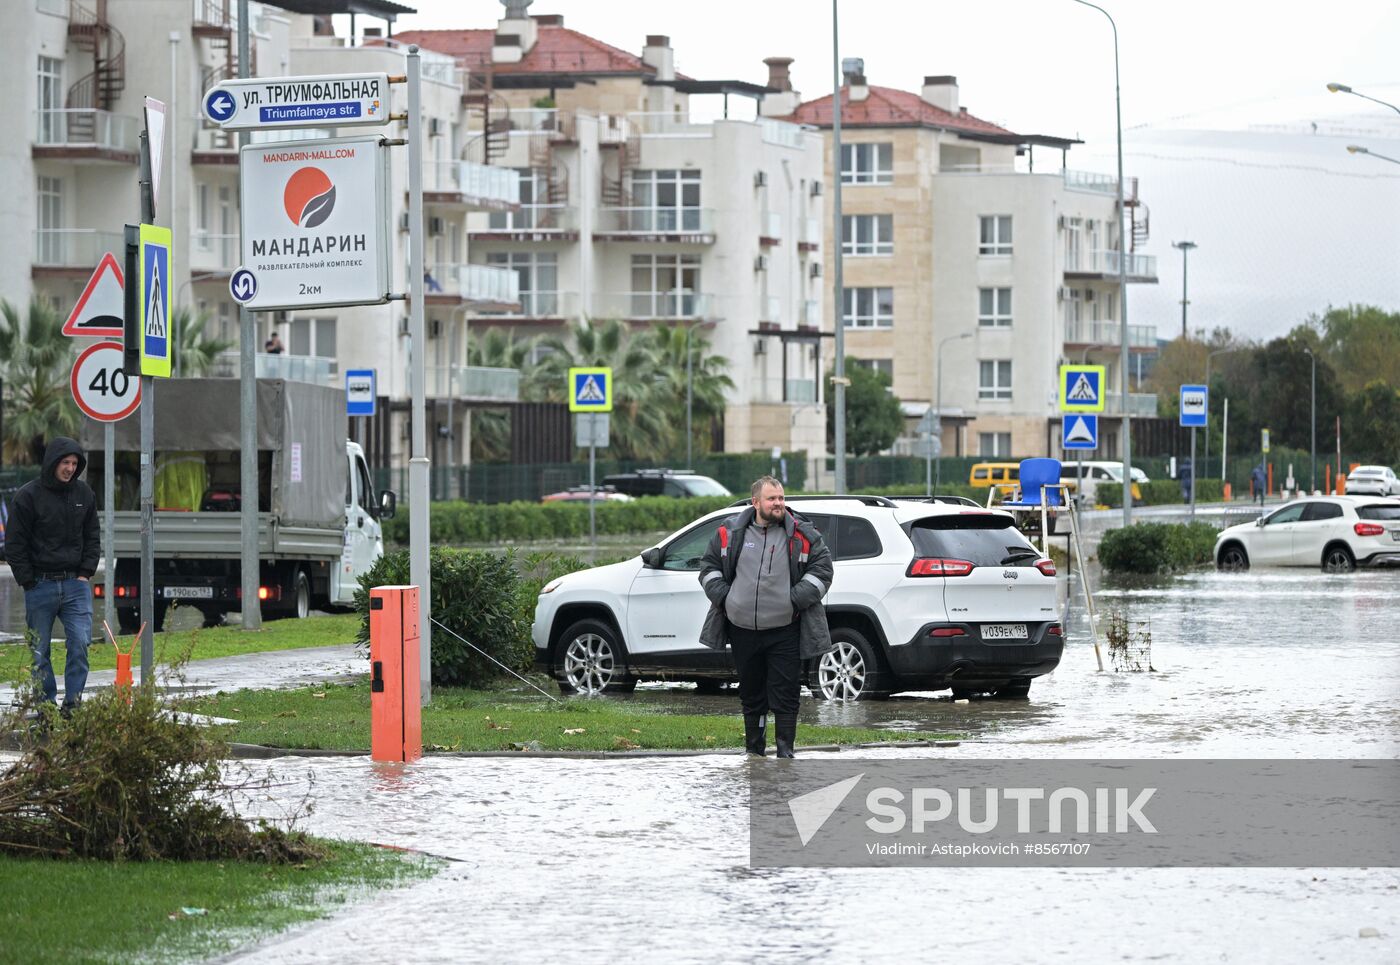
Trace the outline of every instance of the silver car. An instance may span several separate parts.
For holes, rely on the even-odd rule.
[[[1382,466],[1360,466],[1350,472],[1346,481],[1346,490],[1348,494],[1385,496],[1400,495],[1400,481],[1390,467]]]

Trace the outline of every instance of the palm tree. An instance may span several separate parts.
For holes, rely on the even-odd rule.
[[[735,387],[727,372],[727,358],[709,353],[710,342],[701,329],[689,332],[691,404],[694,437],[692,449],[701,454],[710,451],[711,427],[714,420],[723,418],[727,391]],[[660,362],[661,383],[658,387],[670,424],[677,428],[676,447],[670,454],[673,458],[683,456],[686,450],[683,426],[686,420],[687,373],[686,359],[687,325],[664,326],[648,329],[641,337],[650,343]]]
[[[199,377],[205,375],[211,370],[218,355],[235,347],[235,341],[209,337],[204,333],[211,317],[207,311],[193,312],[187,305],[174,309],[171,315],[171,326],[175,335],[174,376],[179,377]]]
[[[528,368],[530,355],[536,339],[517,339],[509,332],[494,327],[473,339],[469,334],[467,342],[467,365],[514,369],[523,371]],[[511,418],[508,411],[500,409],[479,409],[469,409],[472,460],[483,462],[504,462],[509,460],[511,452]]]
[[[653,339],[633,334],[626,323],[617,319],[578,324],[565,336],[546,336],[540,343],[549,353],[529,372],[527,390],[531,397],[546,401],[567,401],[567,374],[569,367],[611,367],[613,407],[610,429],[610,456],[619,459],[656,460],[675,450],[677,434],[683,435],[683,418],[678,425],[667,406],[668,391],[662,360]]]
[[[4,380],[6,417],[4,425],[5,460],[13,462],[39,461],[46,440],[56,435],[76,433],[79,425],[79,413],[71,394],[69,381],[73,344],[62,332],[63,320],[49,302],[35,295],[29,303],[27,315],[22,318],[16,308],[7,301],[0,300],[0,372]]]

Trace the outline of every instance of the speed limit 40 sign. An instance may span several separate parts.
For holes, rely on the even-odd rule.
[[[70,374],[70,384],[73,396],[80,410],[93,419],[104,422],[120,421],[136,410],[140,403],[140,387],[138,378],[127,375],[123,370],[123,344],[115,342],[99,342],[88,346],[77,358]]]

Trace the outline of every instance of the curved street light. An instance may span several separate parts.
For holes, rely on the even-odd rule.
[[[1400,159],[1395,158],[1377,153],[1363,146],[1357,145],[1347,145],[1346,150],[1352,154],[1362,154],[1370,156],[1393,163],[1400,164]]]
[[[1400,113],[1400,107],[1393,104],[1359,92],[1347,85],[1335,82],[1331,82],[1326,85],[1327,90],[1334,93],[1345,93],[1365,99],[1381,105]]]

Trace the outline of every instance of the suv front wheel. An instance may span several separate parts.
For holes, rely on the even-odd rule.
[[[584,619],[573,624],[561,635],[557,649],[558,685],[562,694],[632,693],[636,686],[636,680],[626,675],[622,648],[613,629],[604,622],[594,619]]]
[[[809,686],[814,697],[830,700],[867,700],[888,696],[889,690],[876,651],[860,632],[848,628],[837,628],[830,631],[835,648],[819,658],[809,672]]]

